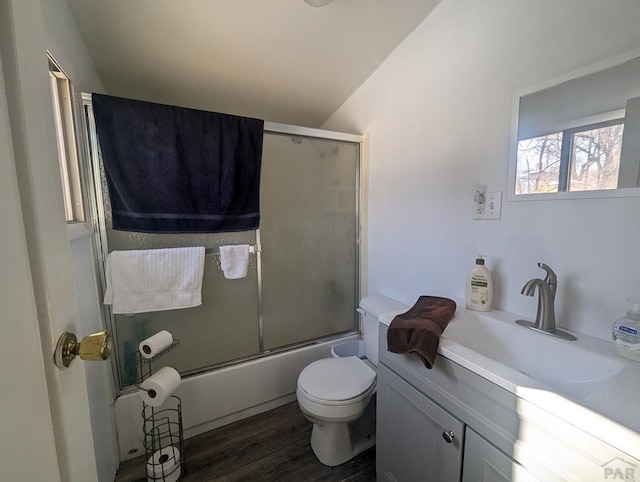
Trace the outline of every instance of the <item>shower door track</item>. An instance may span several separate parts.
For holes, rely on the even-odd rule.
[[[78,139],[85,139],[84,145],[78,146],[86,153],[83,157],[89,161],[89,166],[81,166],[82,177],[81,181],[85,204],[88,208],[93,237],[96,242],[97,269],[102,294],[106,289],[105,267],[108,250],[106,222],[104,211],[100,206],[104,206],[99,150],[91,97],[90,93],[81,93],[82,120],[76,124],[81,127]],[[355,253],[356,265],[355,292],[358,299],[360,292],[360,279],[361,209],[360,188],[363,136],[359,135],[277,123],[264,122],[264,132],[268,133],[316,138],[334,141],[350,142],[358,145],[358,160],[356,166],[356,228]],[[339,339],[358,332],[358,325],[351,330],[271,349],[264,350],[264,323],[262,311],[262,264],[260,234],[259,227],[256,232],[255,247],[257,278],[259,353],[252,355],[183,372],[184,376],[194,375],[212,370],[231,366],[294,349]],[[113,356],[111,366],[117,383],[115,388],[118,395],[136,391],[134,386],[122,388],[120,377],[120,361],[118,356]],[[103,311],[108,327],[117,341],[115,317],[108,305],[103,305]]]

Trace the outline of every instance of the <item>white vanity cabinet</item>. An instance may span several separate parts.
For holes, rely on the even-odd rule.
[[[577,426],[554,414],[552,408],[543,408],[497,385],[475,372],[439,354],[433,369],[427,370],[416,356],[388,353],[386,349],[386,327],[381,326],[380,359],[378,366],[377,411],[377,481],[414,482],[436,482],[459,481],[465,482],[544,481],[559,481],[600,482],[606,480],[640,480],[640,460],[589,433],[589,424],[608,423],[596,415],[585,412],[584,425]],[[449,444],[442,435],[450,432],[454,435]],[[583,410],[576,404],[576,410]]]
[[[376,469],[378,481],[391,482],[507,482],[511,481],[526,482],[538,480],[525,469],[462,422],[381,364],[378,373],[378,421]]]
[[[381,363],[378,367],[377,405],[378,415],[376,468],[378,481],[393,482],[504,482],[515,480],[523,482],[536,480],[512,459],[498,449],[428,397],[416,389]]]
[[[378,417],[376,470],[378,475],[378,480],[403,482],[420,481],[456,482],[460,480],[462,456],[462,449],[464,442],[464,424],[407,383],[384,366],[379,364],[377,383],[377,401]]]
[[[507,482],[511,481],[524,482],[531,482],[539,480],[519,464],[498,449],[467,426],[466,428],[464,454],[464,461],[462,473],[462,482]]]

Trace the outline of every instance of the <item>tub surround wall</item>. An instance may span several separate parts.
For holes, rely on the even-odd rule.
[[[494,281],[494,306],[534,319],[538,300],[519,294],[526,280],[542,275],[535,263],[546,262],[559,276],[556,310],[559,326],[608,340],[612,322],[627,309],[627,297],[640,295],[640,250],[636,248],[640,233],[640,198],[620,198],[555,201],[504,202],[501,221],[472,221],[472,206],[475,183],[485,184],[488,191],[506,191],[511,130],[513,93],[640,46],[640,36],[635,19],[640,17],[640,3],[633,1],[580,0],[528,2],[524,0],[444,0],[324,125],[326,129],[370,133],[368,291],[385,293],[409,305],[421,294],[464,297],[464,281],[477,253],[486,253]]]

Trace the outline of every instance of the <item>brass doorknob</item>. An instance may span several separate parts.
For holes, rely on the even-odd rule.
[[[94,361],[106,360],[109,356],[112,348],[112,334],[108,331],[104,331],[84,337],[79,343],[75,334],[68,332],[63,333],[58,340],[54,354],[54,361],[57,367],[64,370],[69,367],[72,361],[78,356],[83,360]]]

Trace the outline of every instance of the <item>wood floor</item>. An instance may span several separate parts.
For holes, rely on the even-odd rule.
[[[317,460],[310,447],[311,423],[304,418],[295,401],[276,409],[185,440],[186,470],[182,481],[191,482],[218,481],[222,482],[247,481],[309,482],[326,481],[370,482],[376,480],[375,467],[375,448],[338,467],[326,467]],[[146,473],[144,456],[122,463],[115,482],[146,482]]]

